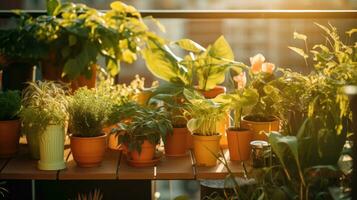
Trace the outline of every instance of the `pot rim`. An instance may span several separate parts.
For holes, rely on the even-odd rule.
[[[281,120],[276,116],[272,115],[271,117],[272,117],[275,119],[271,121],[257,121],[247,120],[246,117],[251,116],[253,115],[246,115],[242,117],[242,121],[245,121],[258,124],[263,123],[271,123],[278,122]]]
[[[81,140],[85,140],[100,139],[105,138],[106,140],[107,136],[108,135],[104,134],[99,136],[89,137],[85,137],[73,136],[73,134],[71,134],[69,135],[70,139],[74,138],[73,139]]]

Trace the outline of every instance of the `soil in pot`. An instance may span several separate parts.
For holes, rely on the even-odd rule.
[[[242,128],[250,129],[253,133],[253,140],[262,140],[267,141],[268,139],[268,137],[264,134],[260,132],[264,131],[267,132],[275,131],[279,131],[280,127],[280,123],[279,119],[275,117],[271,117],[268,119],[263,119],[268,121],[257,121],[257,119],[251,116],[246,116],[242,118],[241,124]]]
[[[82,137],[70,136],[70,144],[73,157],[79,167],[95,167],[100,165],[103,159],[106,148],[106,145],[107,137],[104,133],[103,135],[95,137]]]
[[[182,156],[186,155],[186,145],[187,140],[186,138],[189,132],[187,128],[185,127],[175,128],[174,126],[173,130],[173,134],[172,135],[168,134],[166,137],[165,148],[165,155],[170,156]]]
[[[214,156],[219,154],[220,148],[219,142],[221,138],[221,135],[206,136],[194,135],[193,136],[193,143],[194,147],[193,148],[197,166],[215,166],[217,163],[217,158]]]
[[[64,147],[65,131],[65,127],[60,125],[48,125],[45,130],[40,136],[40,159],[38,163],[38,168],[41,170],[57,170],[64,169],[66,166],[64,160]]]
[[[17,119],[15,120],[0,121],[0,158],[8,158],[16,154],[18,150],[19,141],[21,124],[19,120]]]
[[[251,148],[250,143],[252,141],[253,137],[253,133],[248,129],[239,129],[229,128],[231,129],[227,129],[228,147],[230,155],[230,160],[235,161],[242,161],[249,160],[251,152]]]
[[[134,161],[148,161],[153,160],[153,159],[155,155],[155,146],[157,146],[153,144],[147,140],[145,140],[141,146],[141,150],[140,154],[137,150],[129,150],[129,154],[131,159]]]

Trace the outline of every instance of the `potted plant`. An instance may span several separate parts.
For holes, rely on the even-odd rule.
[[[106,149],[107,136],[103,132],[103,126],[107,117],[107,99],[100,95],[94,90],[88,89],[84,87],[77,90],[69,99],[70,132],[70,144],[73,157],[79,167],[94,167],[100,165]]]
[[[238,73],[247,68],[243,63],[234,61],[234,55],[228,43],[222,35],[211,45],[205,48],[193,41],[188,39],[181,39],[172,43],[189,53],[182,58],[174,54],[168,45],[160,43],[156,41],[149,41],[148,46],[143,53],[148,69],[157,77],[168,82],[171,87],[180,89],[183,91],[184,88],[192,88],[194,87],[199,91],[207,98],[213,98],[219,94],[226,91],[225,87],[219,86],[217,85],[224,82],[226,73],[231,69],[232,69]],[[222,121],[218,122],[220,131],[223,136],[221,142],[222,147],[227,145],[225,130],[228,126],[229,122],[228,114],[226,118],[222,118]]]
[[[34,71],[33,66],[36,65],[39,60],[42,56],[46,54],[46,47],[42,42],[37,41],[31,30],[27,29],[23,22],[24,15],[20,15],[16,22],[17,26],[13,28],[9,29],[4,29],[0,30],[0,68],[3,72],[3,76],[2,85],[3,90],[23,90],[26,86],[26,82],[34,80]],[[36,46],[35,49],[28,47],[33,47]]]
[[[169,115],[162,107],[156,109],[148,107],[143,107],[139,105],[134,103],[122,105],[121,109],[121,113],[130,113],[131,117],[130,122],[121,121],[118,125],[118,128],[114,129],[114,133],[118,134],[119,143],[126,145],[128,149],[128,156],[129,161],[132,165],[137,166],[144,162],[149,163],[154,161],[156,146],[160,142],[161,136],[165,142],[167,134],[172,132],[172,127],[171,122],[169,119]]]
[[[21,96],[19,91],[13,91],[9,90],[4,92],[0,92],[0,108],[1,106],[0,115],[0,157],[3,158],[11,157],[13,155],[17,153],[18,148],[20,133],[21,124],[18,116],[21,106]]]
[[[201,94],[196,91],[192,91],[185,89],[184,94],[189,103],[187,105],[185,113],[190,118],[188,121],[187,126],[189,130],[193,136],[193,146],[194,153],[196,160],[197,165],[202,166],[215,166],[217,161],[217,157],[220,149],[219,143],[221,136],[217,129],[217,122],[221,120],[227,116],[228,107],[223,104],[215,102],[214,99],[205,99]]]
[[[249,129],[241,127],[241,120],[243,111],[247,111],[257,103],[259,97],[258,93],[255,89],[251,88],[244,88],[245,84],[245,73],[242,73],[234,78],[234,80],[237,81],[238,86],[236,90],[228,94],[220,94],[215,98],[217,102],[223,103],[230,107],[233,111],[234,115],[233,122],[234,120],[233,126],[228,128],[227,131],[228,147],[230,155],[230,159],[233,160],[243,161],[249,159],[251,151],[250,143],[253,138],[253,134]]]
[[[23,92],[23,97],[22,102],[23,106],[20,115],[23,125],[23,132],[26,134],[32,155],[36,158],[39,151],[39,157],[38,168],[42,170],[57,170],[65,168],[64,155],[64,144],[68,119],[67,106],[68,105],[65,91],[61,85],[50,81],[43,82],[39,81],[37,82],[29,82],[27,87]]]
[[[167,134],[166,139],[164,141],[165,151],[165,155],[170,156],[182,156],[186,155],[187,149],[187,137],[189,134],[187,127],[187,120],[184,116],[185,98],[179,89],[176,94],[168,94],[162,91],[163,88],[154,91],[154,95],[150,100],[151,102],[156,101],[163,102],[164,108],[168,111],[172,125],[173,129],[172,134]]]
[[[248,72],[248,82],[247,86],[257,90],[259,97],[258,101],[248,114],[244,116],[241,124],[243,128],[247,128],[253,131],[253,140],[262,140],[267,141],[267,137],[264,132],[268,133],[271,131],[279,131],[280,127],[280,121],[278,117],[279,113],[279,103],[281,100],[278,90],[268,84],[277,78],[273,73],[277,70],[274,64],[265,62],[265,58],[262,54],[258,54],[250,58],[251,66]]]
[[[137,59],[137,52],[140,52],[148,38],[154,39],[158,38],[155,34],[149,31],[140,14],[135,8],[118,1],[111,3],[111,9],[104,13],[83,4],[66,3],[62,4],[57,1],[53,6],[48,8],[47,15],[42,15],[35,18],[29,17],[25,20],[25,24],[32,29],[38,41],[44,42],[49,48],[48,54],[42,58],[42,62],[43,77],[46,79],[76,80],[72,83],[74,87],[82,86],[82,81],[87,82],[96,80],[96,64],[99,55],[104,57],[106,62],[106,70],[113,76],[119,73],[120,69],[120,61],[131,63]],[[89,82],[88,87],[94,87],[95,83]]]

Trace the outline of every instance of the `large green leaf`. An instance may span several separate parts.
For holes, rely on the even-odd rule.
[[[225,36],[220,36],[215,42],[212,46],[209,51],[209,55],[216,58],[222,58],[230,60],[234,60],[234,55],[232,50],[229,44],[224,37]]]
[[[197,43],[189,39],[181,39],[175,42],[175,44],[176,44],[183,49],[188,51],[196,53],[201,53],[199,52],[205,51],[205,48],[200,45]]]
[[[55,13],[56,8],[60,6],[61,4],[62,3],[58,0],[47,0],[47,14],[52,16],[56,14]]]
[[[178,79],[185,84],[189,84],[189,80],[186,74],[187,69],[183,66],[179,64],[179,58],[174,55],[168,48],[167,46],[161,46],[152,41],[148,41],[148,46],[143,52],[143,56],[146,62],[148,69],[157,77],[164,80],[169,82],[173,82]]]
[[[288,164],[285,159],[286,158],[288,157],[287,153],[291,153],[295,161],[298,168],[300,178],[304,186],[305,184],[305,180],[303,175],[302,172],[299,158],[298,141],[296,136],[284,136],[277,132],[271,132],[269,135],[269,143],[270,143],[273,150],[275,152],[284,168],[284,170],[286,173],[289,179],[291,179],[291,174],[289,173]]]

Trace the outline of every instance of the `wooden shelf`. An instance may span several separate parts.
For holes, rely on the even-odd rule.
[[[160,161],[155,166],[139,168],[128,165],[125,155],[120,151],[107,150],[103,161],[99,167],[89,168],[82,168],[77,166],[70,151],[69,145],[66,145],[64,157],[65,157],[67,169],[56,171],[43,171],[37,169],[37,160],[31,160],[26,144],[22,144],[19,153],[14,157],[10,159],[0,159],[0,179],[23,179],[46,180],[189,180],[200,179],[224,179],[228,173],[224,165],[220,163],[214,167],[200,167],[196,166],[194,156],[192,151],[188,151],[186,155],[181,157],[170,157],[163,155]],[[242,177],[244,176],[244,171],[241,162],[229,161],[229,154],[226,148],[223,152],[226,158],[231,171],[236,175]],[[248,161],[246,165],[248,172],[252,169]]]

